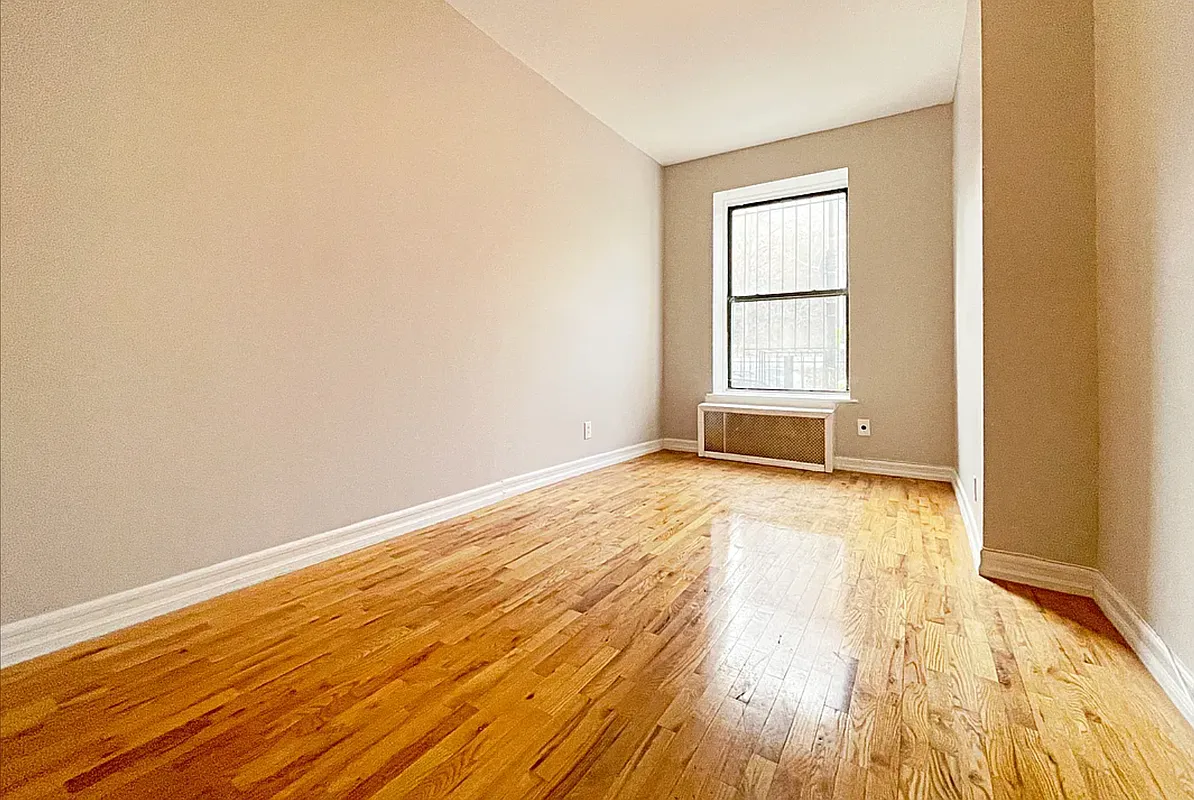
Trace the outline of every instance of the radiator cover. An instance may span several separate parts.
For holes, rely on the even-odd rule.
[[[703,457],[829,472],[833,471],[833,411],[829,409],[711,403],[703,403],[698,406],[698,453]]]

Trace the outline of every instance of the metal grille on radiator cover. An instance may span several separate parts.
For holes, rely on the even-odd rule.
[[[825,423],[823,418],[779,415],[745,414],[716,411],[704,411],[704,446],[706,451],[735,454],[823,465],[825,461]]]

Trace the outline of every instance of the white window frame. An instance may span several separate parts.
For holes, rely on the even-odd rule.
[[[749,403],[776,406],[816,408],[831,408],[840,403],[858,402],[847,392],[834,392],[795,390],[730,389],[728,385],[727,343],[728,265],[727,237],[729,209],[733,206],[786,198],[795,195],[848,188],[848,167],[717,192],[713,194],[712,386],[714,391],[706,395],[706,403]]]

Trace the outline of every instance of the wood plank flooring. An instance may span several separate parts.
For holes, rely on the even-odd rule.
[[[0,792],[4,797],[557,798],[1194,798],[1194,733],[1090,601],[980,580],[969,564],[960,521],[949,485],[840,472],[827,476],[657,454],[591,474],[0,672]]]

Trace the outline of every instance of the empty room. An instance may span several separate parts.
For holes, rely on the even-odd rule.
[[[0,0],[0,795],[9,798],[301,798],[1136,799],[1194,797],[1194,3],[1189,0],[745,0],[737,4],[672,0]]]

